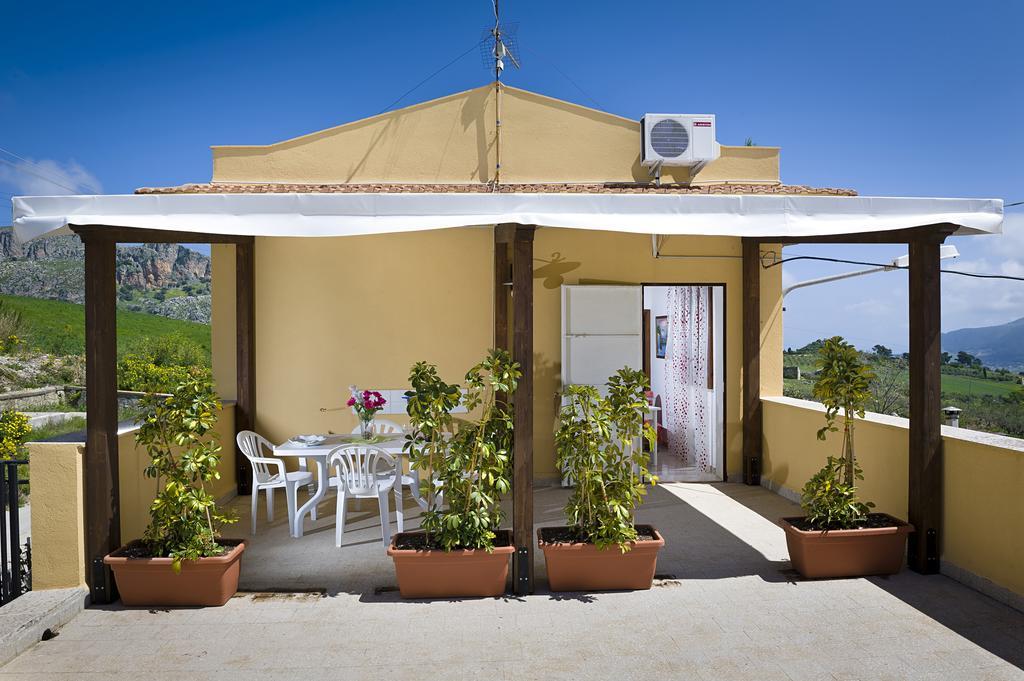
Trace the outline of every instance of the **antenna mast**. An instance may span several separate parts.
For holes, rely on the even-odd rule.
[[[501,77],[505,65],[504,61],[507,57],[516,68],[520,67],[515,51],[514,38],[515,26],[503,27],[500,21],[500,13],[499,0],[492,0],[495,22],[493,28],[485,33],[485,44],[490,48],[489,55],[493,60],[495,95],[495,154],[496,164],[492,185],[496,190],[500,183],[501,169]]]
[[[493,0],[495,20],[495,25],[493,30],[494,46],[495,100],[495,155],[496,163],[493,181],[496,190],[500,183],[501,163],[501,74],[504,66],[502,60],[503,44],[501,40],[501,32],[499,6],[499,0]]]

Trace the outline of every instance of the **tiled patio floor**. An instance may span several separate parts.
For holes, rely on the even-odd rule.
[[[790,503],[766,490],[735,485],[675,484],[653,491],[639,519],[658,525],[668,542],[658,564],[662,578],[650,592],[551,595],[542,589],[530,597],[438,602],[402,602],[393,591],[394,572],[380,545],[374,510],[350,514],[352,544],[334,549],[332,503],[321,507],[326,515],[302,540],[289,540],[281,518],[272,528],[263,528],[244,558],[244,586],[250,588],[323,589],[323,593],[241,594],[223,608],[152,611],[114,607],[89,609],[58,632],[0,670],[0,679],[242,679],[662,679],[1024,679],[1024,615],[944,577],[905,573],[889,578],[802,582],[788,568],[783,534],[770,519],[795,511]],[[556,522],[566,491],[544,488],[536,498],[538,524]],[[543,561],[538,557],[538,574],[543,585]],[[249,527],[244,507],[240,527]]]

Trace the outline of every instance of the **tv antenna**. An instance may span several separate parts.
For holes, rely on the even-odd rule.
[[[500,18],[499,0],[492,0],[495,22],[493,28],[485,29],[481,42],[481,54],[486,68],[493,68],[495,81],[495,170],[493,184],[496,189],[500,182],[501,164],[501,77],[507,61],[517,69],[521,68],[518,53],[518,46],[516,35],[519,24],[502,24]]]

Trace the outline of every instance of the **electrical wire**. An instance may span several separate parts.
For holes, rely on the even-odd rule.
[[[571,84],[598,109],[605,109],[599,102],[585,90],[556,64],[551,60],[547,58],[542,54],[533,49],[521,48],[521,51],[528,52],[537,57],[553,69]]]
[[[0,163],[4,163],[12,168],[17,172],[21,172],[31,175],[67,190],[73,193],[78,193],[77,189],[68,186],[51,178],[37,172],[35,172],[25,166],[17,164],[4,158],[0,158]]]
[[[910,266],[900,266],[889,263],[879,263],[815,256],[808,256],[804,255],[780,259],[767,264],[762,261],[762,268],[766,269],[790,262],[802,260],[810,260],[844,264],[850,264],[871,267],[878,267],[896,270],[909,270]],[[955,270],[940,269],[940,273],[953,274],[975,278],[988,279],[996,279],[1018,281],[1024,281],[1024,277],[1005,275],[974,273]]]
[[[1017,202],[1008,203],[1004,204],[1004,208],[1008,207],[1012,207],[1024,205],[1024,201],[1015,201]]]
[[[35,172],[31,171],[5,160],[1,159],[0,160],[6,163],[17,170],[22,170],[70,191],[75,192],[78,190],[69,187],[56,180],[43,171],[40,165],[32,161],[4,148],[0,147],[0,151],[32,167],[37,169]]]
[[[479,40],[468,49],[437,70],[432,73],[404,93],[390,104],[375,115],[378,115],[385,113],[423,85],[459,61],[473,51],[478,49],[483,40]]]

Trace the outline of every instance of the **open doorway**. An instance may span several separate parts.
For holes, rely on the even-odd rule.
[[[724,407],[725,403],[724,358],[724,285],[643,285],[642,365],[651,382],[652,422],[658,433],[657,447],[651,454],[651,471],[663,481],[691,482],[696,481],[720,481],[724,479]]]

